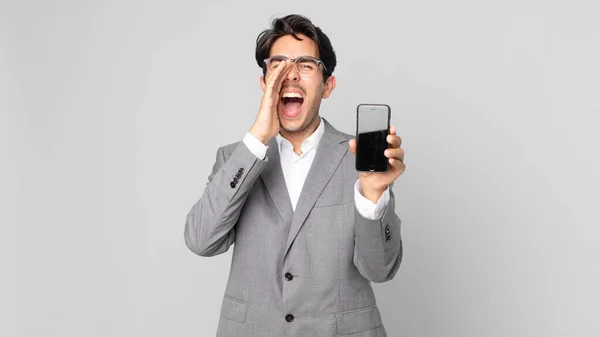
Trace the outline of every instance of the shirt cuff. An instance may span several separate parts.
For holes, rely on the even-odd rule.
[[[247,147],[258,159],[263,160],[265,159],[268,146],[265,145],[259,140],[254,136],[248,132],[243,138],[243,142]]]
[[[376,204],[371,201],[363,196],[362,192],[362,188],[358,179],[355,184],[355,201],[356,207],[359,213],[365,218],[371,220],[381,219],[389,201],[389,185],[386,189]]]

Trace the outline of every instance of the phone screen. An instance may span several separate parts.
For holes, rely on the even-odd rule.
[[[357,134],[356,139],[357,143],[356,156],[356,168],[358,171],[375,172],[386,172],[388,167],[388,161],[383,152],[389,147],[386,139],[389,132],[389,123],[391,110],[389,106],[383,105],[362,104],[357,107]]]

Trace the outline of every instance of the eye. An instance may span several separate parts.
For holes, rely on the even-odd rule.
[[[279,64],[287,59],[286,57],[282,56],[275,56],[271,58],[269,62],[269,69],[271,70],[275,70]]]
[[[317,65],[315,61],[308,59],[302,59],[298,61],[298,68],[303,70],[310,71],[316,69]]]
[[[281,62],[280,60],[271,60],[269,63],[269,68],[271,69],[275,69]]]

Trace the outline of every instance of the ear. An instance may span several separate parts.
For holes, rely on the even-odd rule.
[[[261,76],[260,79],[260,84],[261,88],[263,91],[264,93],[266,86],[266,85],[264,81],[264,76]]]
[[[336,85],[336,80],[335,76],[331,75],[327,80],[325,84],[325,89],[323,93],[322,98],[328,98],[331,94],[331,92],[335,89]]]

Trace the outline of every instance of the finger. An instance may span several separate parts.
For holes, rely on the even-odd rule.
[[[268,88],[272,88],[274,80],[276,77],[277,72],[280,71],[280,67],[282,66],[282,63],[279,63],[274,70],[268,72],[268,74],[265,79],[265,83],[267,87]]]
[[[356,153],[356,141],[355,139],[351,139],[349,142],[349,151],[354,154]]]
[[[279,101],[279,97],[281,92],[284,79],[285,78],[288,71],[284,65],[277,74],[274,75],[278,77],[273,78],[273,85],[271,91],[272,98],[278,101]]]
[[[267,80],[267,87],[271,92],[276,91],[275,89],[277,80],[279,77],[279,75],[285,67],[285,62],[280,62],[277,66],[274,71],[271,72]]]
[[[288,59],[281,63],[285,66],[276,74],[277,76],[275,80],[274,87],[274,88],[278,94],[281,90],[281,86],[282,88],[283,83],[287,77],[292,66],[292,62]]]
[[[384,155],[388,158],[392,159],[396,159],[402,161],[403,161],[404,154],[404,150],[401,148],[394,148],[390,149],[386,149],[384,152]]]
[[[405,170],[406,168],[406,166],[403,162],[393,158],[389,158],[388,161],[393,170],[399,172],[400,172],[401,175]]]
[[[276,68],[270,75],[268,79],[267,86],[271,91],[272,92],[279,93],[281,87],[281,83],[279,83],[283,81],[279,81],[286,69],[289,65],[289,61],[287,60],[285,61],[280,63]]]
[[[389,134],[386,139],[392,148],[398,148],[401,146],[402,142],[401,138],[399,136]]]
[[[390,130],[389,134],[394,135],[396,134],[396,127],[392,125],[391,127],[390,125]]]

